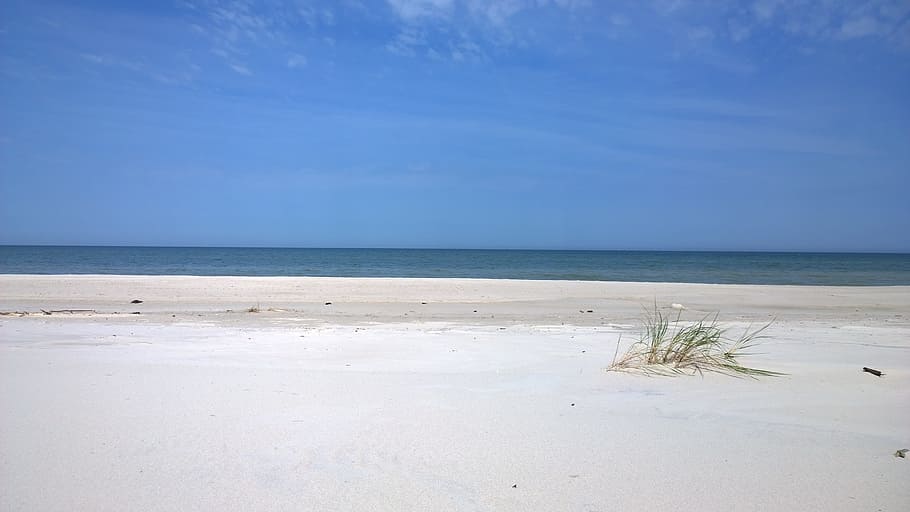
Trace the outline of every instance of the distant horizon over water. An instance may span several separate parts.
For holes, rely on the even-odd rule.
[[[278,250],[352,250],[385,251],[508,251],[531,252],[613,252],[640,253],[646,252],[659,253],[706,253],[781,254],[859,254],[910,255],[910,250],[815,250],[757,249],[651,249],[621,248],[608,249],[586,248],[535,248],[513,247],[377,247],[341,246],[337,247],[244,245],[167,245],[145,244],[38,244],[0,243],[0,248],[102,248],[113,249],[126,248],[149,249],[255,249]]]
[[[708,283],[717,284],[842,285],[910,285],[910,253],[888,253],[592,250],[467,249],[272,248],[258,247],[204,247],[0,245],[0,274],[62,274],[247,276],[382,277],[466,278]]]

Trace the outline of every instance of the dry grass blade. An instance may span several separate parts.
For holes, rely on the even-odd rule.
[[[739,357],[750,355],[749,350],[754,347],[771,323],[755,330],[746,329],[739,338],[733,339],[727,337],[728,330],[720,326],[716,316],[703,318],[696,322],[682,323],[679,315],[672,321],[655,305],[653,310],[646,310],[644,332],[640,340],[632,345],[623,356],[613,361],[607,371],[637,371],[651,375],[674,375],[713,372],[736,376],[747,376],[755,378],[762,376],[779,376],[784,374],[768,370],[747,367],[739,363]]]

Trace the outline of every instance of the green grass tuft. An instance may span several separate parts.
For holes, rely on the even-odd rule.
[[[755,330],[746,329],[739,338],[727,337],[728,330],[718,325],[717,316],[703,318],[696,322],[681,322],[680,313],[673,321],[655,306],[653,310],[646,310],[644,332],[639,341],[631,345],[625,354],[611,363],[607,371],[637,371],[654,375],[676,375],[714,372],[734,376],[747,376],[755,378],[763,376],[780,376],[784,373],[742,366],[738,361],[740,357],[749,355],[759,340],[766,337],[762,334],[771,324],[767,324]]]

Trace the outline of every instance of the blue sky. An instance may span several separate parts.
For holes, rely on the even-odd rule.
[[[202,1],[188,0],[151,2],[2,0],[0,4],[0,243],[273,246],[910,251],[910,1],[756,0],[739,2],[670,0],[601,2],[576,0]]]

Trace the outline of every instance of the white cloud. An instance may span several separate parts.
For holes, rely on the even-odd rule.
[[[248,76],[252,74],[251,70],[247,67],[241,64],[233,63],[229,64],[229,66],[232,70],[240,74]]]
[[[910,3],[906,0],[866,0],[862,1],[836,0],[754,0],[745,10],[735,6],[727,11],[727,33],[732,41],[737,42],[745,40],[760,32],[778,32],[791,37],[802,39],[801,43],[813,44],[838,40],[847,40],[865,37],[876,38],[885,43],[900,46],[898,34],[906,24],[905,20],[910,13]]]
[[[730,19],[728,22],[728,30],[731,40],[735,42],[740,42],[748,39],[752,31],[752,27],[741,21],[736,19]]]
[[[626,26],[630,25],[631,21],[626,15],[619,13],[615,13],[610,16],[609,20],[612,25],[617,26]]]
[[[316,11],[289,1],[279,0],[274,1],[250,0],[196,0],[192,3],[186,2],[184,7],[193,12],[193,18],[190,28],[196,34],[206,38],[210,41],[212,53],[222,58],[231,69],[242,74],[250,74],[250,70],[244,66],[237,64],[238,60],[248,58],[253,49],[293,51],[294,31],[307,24],[331,24],[335,22],[334,13],[326,9]]]
[[[423,18],[442,17],[446,17],[451,14],[454,6],[454,0],[388,0],[389,4],[396,13],[402,18],[409,21],[416,20]]]
[[[426,55],[430,58],[434,60],[444,60],[444,57],[436,50],[432,48],[428,48],[426,52]]]
[[[99,55],[87,53],[82,53],[80,56],[85,60],[95,64],[105,64],[106,62],[105,57]]]
[[[78,56],[93,65],[111,70],[132,72],[165,84],[172,85],[186,84],[192,82],[200,70],[197,66],[187,62],[189,70],[175,69],[171,67],[165,69],[154,66],[142,59],[127,59],[109,55],[102,55],[91,53],[82,53]]]
[[[684,9],[688,4],[687,0],[653,0],[652,5],[653,9],[659,14],[663,16],[668,16]]]
[[[291,69],[296,69],[301,68],[307,65],[307,58],[303,55],[294,53],[289,56],[287,62],[287,67]]]
[[[322,14],[322,18],[324,25],[331,26],[335,24],[335,15],[331,10],[327,9],[323,9]]]
[[[419,29],[412,27],[405,27],[397,34],[395,39],[386,44],[386,49],[390,52],[397,55],[409,57],[415,56],[420,48],[426,46],[427,42],[424,33]]]
[[[455,62],[478,62],[487,60],[487,54],[481,45],[466,31],[460,31],[455,34],[448,34],[447,38],[434,46],[429,42],[427,32],[423,29],[408,25],[401,30],[392,41],[386,44],[386,49],[393,54],[405,57],[425,56],[434,60],[444,60],[448,58]]]
[[[526,10],[551,6],[570,10],[590,5],[590,0],[386,0],[391,8],[405,21],[412,22],[427,19],[447,19],[452,17],[461,9],[467,12],[474,20],[495,25],[503,25],[511,18],[520,12]]]
[[[841,25],[839,35],[846,39],[850,39],[868,36],[878,34],[882,29],[880,23],[875,19],[870,16],[863,16],[856,19],[845,20]]]
[[[746,75],[754,73],[757,69],[755,65],[750,61],[734,54],[725,52],[710,47],[696,52],[702,62],[717,69],[736,74]]]
[[[486,54],[480,46],[465,33],[462,33],[459,39],[450,43],[450,53],[453,60],[459,62],[465,61],[476,62],[487,60]]]
[[[761,21],[769,20],[774,16],[779,4],[779,0],[757,0],[752,4],[751,8],[756,17]]]
[[[536,11],[550,15],[554,9],[569,12],[591,5],[590,0],[387,0],[392,11],[396,13],[403,26],[385,46],[388,51],[403,56],[424,55],[436,59],[446,55],[455,61],[485,61],[490,53],[502,53],[511,48],[526,46],[536,35],[533,25],[522,25],[531,18],[518,20],[522,13]],[[629,20],[619,12],[614,19],[615,25],[621,25]]]
[[[468,33],[463,31],[456,34],[450,34],[448,40],[440,42],[436,47],[430,44],[425,31],[412,26],[406,26],[399,32],[394,40],[386,44],[386,49],[393,54],[405,57],[425,56],[434,60],[444,60],[448,58],[456,62],[476,62],[486,60],[487,56],[484,50]]]
[[[898,47],[905,50],[910,50],[910,22],[902,24],[899,28],[890,34],[889,40]]]
[[[528,6],[523,0],[497,0],[493,1],[477,0],[471,0],[468,5],[471,13],[475,16],[479,18],[495,25],[502,25],[510,18]]]
[[[573,9],[586,7],[590,7],[592,4],[592,0],[551,0],[553,4],[559,7],[564,8]],[[538,4],[546,4],[548,0],[538,0]]]
[[[714,38],[714,32],[709,28],[705,26],[696,26],[694,27],[690,27],[687,32],[687,36],[689,40],[694,42],[710,40]]]
[[[104,66],[115,68],[120,68],[136,72],[145,72],[147,66],[139,60],[135,60],[120,58],[109,55],[101,55],[90,53],[82,53],[79,57],[95,65]]]

